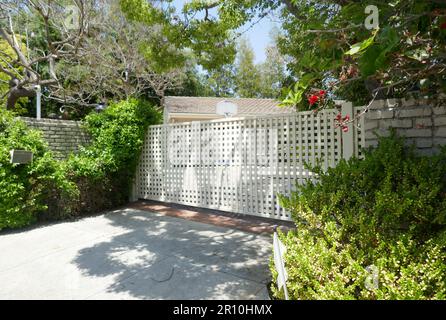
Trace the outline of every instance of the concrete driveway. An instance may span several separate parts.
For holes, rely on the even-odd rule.
[[[0,299],[268,299],[266,285],[269,281],[268,260],[272,250],[271,237],[259,235],[134,209],[122,209],[102,215],[71,222],[64,222],[16,232],[0,232]]]

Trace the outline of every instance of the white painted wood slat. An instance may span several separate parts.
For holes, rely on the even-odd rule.
[[[323,110],[316,114],[310,111],[286,115],[277,115],[257,117],[222,119],[210,121],[150,126],[142,150],[136,178],[137,196],[142,199],[148,199],[222,210],[290,221],[290,214],[278,206],[277,193],[288,194],[294,187],[295,182],[304,183],[307,178],[316,178],[304,168],[304,162],[316,163],[319,159],[323,167],[334,166],[340,159],[343,148],[341,144],[341,132],[334,122],[338,110]],[[354,129],[355,145],[349,146],[356,156],[361,156],[360,147],[365,143],[360,123]]]

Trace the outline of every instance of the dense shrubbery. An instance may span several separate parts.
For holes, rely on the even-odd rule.
[[[342,162],[336,167],[324,172],[317,168],[313,168],[319,175],[319,181],[302,186],[288,198],[282,197],[282,205],[292,213],[297,229],[281,237],[288,249],[286,255],[286,267],[289,275],[288,288],[292,299],[446,299],[446,149],[434,157],[418,156],[412,149],[404,147],[403,141],[394,136],[381,139],[378,149],[368,151],[364,160],[353,159]],[[378,271],[378,288],[367,288],[365,284],[371,279],[367,266],[375,266]],[[272,286],[275,297],[284,297]]]
[[[28,129],[25,123],[13,117],[12,113],[0,108],[0,229],[25,226],[35,221],[38,213],[46,211],[47,207],[45,203],[49,195],[57,193],[67,199],[75,199],[77,192],[74,184],[65,177],[62,165],[55,160],[41,136],[40,132]],[[10,149],[32,150],[34,156],[33,163],[25,165],[10,164]]]
[[[19,227],[30,223],[38,219],[59,219],[97,212],[123,204],[128,201],[131,184],[144,138],[144,134],[148,125],[158,123],[161,118],[160,113],[152,106],[145,102],[136,100],[127,100],[109,106],[104,112],[87,116],[85,120],[86,129],[92,137],[92,144],[82,149],[78,155],[73,155],[65,161],[61,162],[56,161],[38,132],[28,129],[22,121],[13,118],[11,112],[0,109],[0,229]],[[34,158],[32,164],[24,165],[13,165],[9,163],[9,150],[14,148],[34,151]]]
[[[91,114],[86,117],[85,122],[86,128],[93,139],[92,144],[82,149],[79,154],[71,156],[67,161],[66,170],[71,179],[76,182],[80,191],[80,201],[76,203],[75,213],[91,213],[121,205],[127,202],[144,138],[147,127],[151,124],[158,124],[161,120],[161,113],[148,103],[144,101],[131,99],[110,105],[104,112]]]

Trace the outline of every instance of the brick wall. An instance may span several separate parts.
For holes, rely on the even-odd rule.
[[[77,121],[46,119],[38,120],[34,118],[21,117],[27,124],[28,126],[42,131],[44,139],[46,140],[51,150],[55,152],[56,157],[60,159],[65,158],[72,152],[76,153],[79,149],[79,146],[89,144],[90,138],[81,127],[81,122]]]
[[[385,100],[374,101],[369,110],[365,116],[365,131],[366,147],[377,145],[377,138],[375,133],[382,136],[388,136],[390,132],[389,129],[394,127],[399,135],[405,137],[407,144],[414,144],[419,151],[425,154],[432,154],[438,150],[438,146],[446,144],[446,103],[441,104],[427,100],[408,100],[391,99]]]

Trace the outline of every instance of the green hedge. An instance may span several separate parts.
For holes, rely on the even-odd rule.
[[[30,224],[38,219],[61,219],[93,213],[112,208],[124,204],[128,201],[129,194],[147,126],[161,122],[161,114],[155,107],[144,101],[131,99],[110,105],[105,111],[88,115],[85,120],[85,128],[92,137],[92,144],[82,149],[79,154],[70,156],[66,161],[56,161],[38,131],[28,129],[25,123],[15,118],[11,112],[0,108],[0,228],[15,228]],[[13,165],[9,163],[9,152],[12,148],[29,150],[34,153],[33,163],[25,165]]]
[[[51,152],[38,131],[30,130],[23,121],[16,119],[12,113],[0,107],[0,229],[22,227],[30,224],[36,220],[38,214],[47,210],[46,200],[49,194],[57,193],[67,199],[74,199],[78,195],[75,185],[66,178],[63,165],[55,160]],[[32,151],[34,156],[32,164],[10,164],[10,153],[11,149],[18,149]]]
[[[319,168],[311,168],[320,175],[317,183],[308,182],[289,197],[281,197],[282,205],[291,212],[297,227],[295,231],[280,235],[288,249],[286,256],[286,267],[289,275],[288,288],[292,299],[446,299],[446,150],[432,157],[418,155],[410,148],[405,147],[402,140],[393,135],[389,138],[382,138],[377,148],[366,153],[364,160],[353,159],[340,162],[336,167],[324,172]],[[371,278],[369,265],[378,269],[378,288],[365,285]],[[276,298],[283,298],[283,292],[278,292],[273,284],[272,289]],[[276,274],[272,267],[274,278]]]
[[[111,105],[101,113],[92,113],[85,118],[85,128],[93,139],[91,145],[82,149],[80,153],[69,158],[66,164],[66,171],[71,180],[75,181],[80,191],[80,200],[76,204],[75,212],[79,214],[92,213],[122,205],[128,202],[132,184],[147,127],[152,124],[161,123],[162,115],[154,106],[144,100],[128,99]]]

